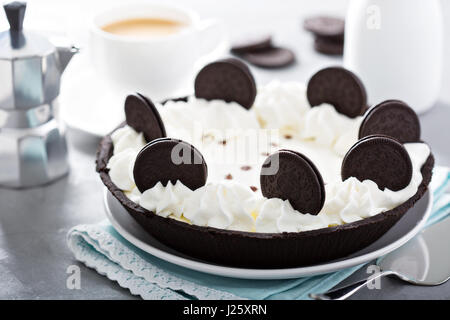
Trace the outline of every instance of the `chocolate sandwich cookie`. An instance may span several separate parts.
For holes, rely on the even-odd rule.
[[[262,194],[268,198],[279,198],[283,200],[288,200],[294,209],[305,214],[307,213],[315,215],[319,213],[324,204],[325,198],[325,190],[323,180],[319,172],[312,162],[305,156],[297,152],[290,150],[279,150],[268,157],[262,166],[260,180]]]
[[[267,49],[272,47],[272,37],[269,35],[262,35],[258,36],[247,37],[243,39],[238,40],[233,43],[231,48],[231,52],[235,54],[240,54],[257,51]]]
[[[317,36],[314,40],[314,48],[317,52],[328,55],[343,55],[344,45],[343,41],[330,40],[330,39],[323,37]]]
[[[305,19],[303,25],[304,29],[312,33],[316,36],[326,38],[330,40],[341,41],[342,43],[344,39],[345,25],[345,21],[341,18],[326,16],[316,16]]]
[[[173,184],[180,180],[184,185],[192,190],[202,187],[206,183],[207,177],[207,165],[201,153],[193,146],[186,142],[180,140],[169,138],[161,138],[148,143],[138,154],[135,162],[133,172],[135,183],[140,192],[150,189],[160,181],[165,187],[169,181]]]
[[[195,97],[210,100],[219,99],[228,102],[234,101],[238,103],[246,109],[250,109],[256,97],[256,86],[255,81],[249,69],[244,63],[237,59],[229,58],[211,63],[205,66],[198,74],[195,80]]]
[[[155,139],[165,137],[166,133],[164,125],[158,111],[150,99],[138,93],[127,96],[125,100],[125,108],[126,123],[138,132],[142,132],[147,142]]]
[[[418,142],[420,139],[421,128],[420,130],[420,123],[417,115],[413,109],[409,107],[406,103],[398,100],[387,100],[375,106],[368,112],[360,126],[359,134],[359,138],[375,134],[381,134],[393,137],[402,143],[413,142]]]
[[[256,66],[264,68],[279,68],[287,66],[295,62],[295,54],[290,49],[279,47],[271,47],[263,50],[254,51],[245,53],[241,55],[241,58]]]
[[[352,118],[356,117],[364,113],[367,103],[367,96],[364,86],[358,77],[350,71],[341,67],[329,67],[319,71],[311,77],[308,83],[307,90],[307,97],[309,102],[312,107],[327,103],[333,105],[338,112]]]
[[[341,176],[343,181],[351,177],[356,177],[359,181],[370,180],[375,182],[381,190],[387,188],[393,191],[397,191],[405,188],[410,183],[412,176],[412,164],[408,152],[400,142],[390,137],[383,135],[371,135],[361,139],[350,148],[343,160],[341,170]]]

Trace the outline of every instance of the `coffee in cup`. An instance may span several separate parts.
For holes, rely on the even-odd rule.
[[[111,8],[95,16],[91,27],[89,48],[93,64],[101,80],[107,81],[110,85],[115,86],[114,90],[139,92],[156,101],[182,94],[186,94],[186,88],[191,85],[197,68],[212,58],[227,51],[228,43],[223,24],[215,20],[201,20],[196,13],[190,10],[171,5],[145,3]]]
[[[188,26],[188,24],[180,21],[158,18],[149,17],[147,18],[135,18],[115,21],[107,24],[100,28],[104,31],[116,35],[122,36],[139,37],[146,38],[158,36],[164,36],[176,33]]]

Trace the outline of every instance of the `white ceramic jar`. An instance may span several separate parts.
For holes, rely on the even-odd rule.
[[[344,59],[344,66],[360,76],[367,89],[369,102],[375,104],[387,99],[399,99],[405,101],[418,113],[424,112],[433,106],[438,98],[441,87],[443,64],[443,25],[440,0],[350,0],[346,20]]]

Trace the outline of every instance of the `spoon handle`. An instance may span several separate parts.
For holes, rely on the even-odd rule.
[[[310,298],[317,300],[345,300],[359,290],[364,287],[370,282],[378,278],[389,275],[396,274],[395,272],[387,270],[371,276],[366,279],[361,280],[340,288],[339,288],[319,294],[309,294]]]

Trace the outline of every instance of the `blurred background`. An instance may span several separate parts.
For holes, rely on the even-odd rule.
[[[311,39],[301,30],[303,18],[316,14],[328,14],[344,17],[349,0],[322,0],[318,1],[304,0],[285,0],[281,2],[276,0],[235,0],[219,1],[197,0],[164,0],[165,4],[175,4],[194,9],[203,18],[217,17],[224,21],[231,39],[238,37],[241,33],[254,32],[268,33],[273,35],[275,42],[288,46],[296,51],[300,62],[296,67],[301,69],[289,68],[281,73],[276,74],[284,79],[306,80],[318,66],[312,61],[316,58],[310,45]],[[125,4],[153,1],[99,0],[29,0],[25,23],[25,27],[32,29],[67,35],[78,45],[83,46],[87,42],[89,25],[93,15],[109,7]],[[445,68],[442,95],[443,100],[450,102],[450,40],[450,1],[441,0],[443,11],[446,34],[445,49]],[[0,19],[0,30],[7,29],[6,19]],[[256,73],[267,74],[258,69]],[[299,79],[299,75],[305,78]],[[324,64],[328,63],[325,58]]]

